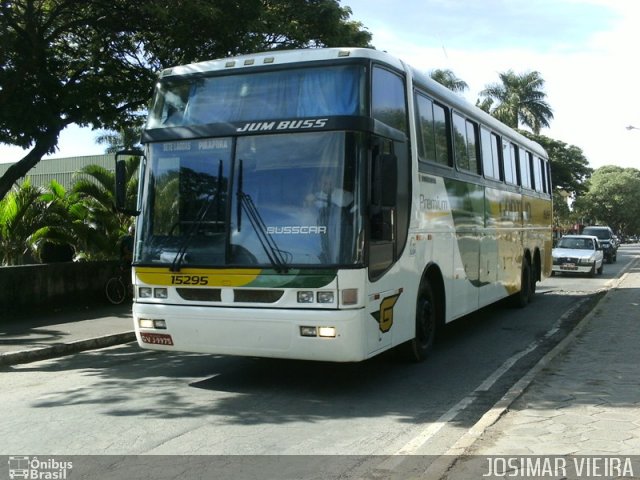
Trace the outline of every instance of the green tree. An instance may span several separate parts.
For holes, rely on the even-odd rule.
[[[570,198],[575,199],[587,191],[588,185],[588,181],[593,171],[589,166],[589,163],[582,150],[578,147],[543,135],[535,134],[522,130],[518,130],[521,134],[538,143],[545,149],[549,157],[551,169],[551,178],[554,189],[559,189],[564,191],[568,194]]]
[[[368,46],[371,36],[360,23],[348,20],[352,11],[335,0],[158,0],[151,2],[124,0],[8,0],[0,3],[0,142],[30,149],[23,159],[12,165],[0,179],[0,198],[4,197],[18,179],[24,176],[44,155],[55,151],[60,133],[69,124],[117,130],[139,122],[139,111],[148,101],[158,70],[178,64],[270,49],[333,46]]]
[[[449,69],[434,69],[428,74],[432,79],[437,82],[454,92],[465,92],[468,88],[468,84],[464,81],[455,75],[453,71]]]
[[[2,265],[16,265],[23,264],[26,259],[34,258],[36,254],[33,236],[38,230],[44,226],[44,220],[41,214],[42,208],[40,200],[40,191],[31,185],[29,179],[25,179],[22,184],[13,188],[0,202],[0,252]]]
[[[635,233],[640,231],[640,221],[637,214],[637,207],[640,203],[640,170],[633,168],[624,168],[617,166],[605,166],[596,170],[591,177],[588,192],[576,200],[576,209],[586,222],[592,224],[605,224],[610,226],[614,231],[622,233]]]
[[[510,70],[499,74],[500,83],[490,84],[479,94],[483,97],[494,100],[495,104],[478,103],[486,108],[491,108],[490,113],[504,123],[514,128],[518,128],[521,123],[529,128],[537,135],[542,127],[548,127],[550,121],[553,117],[553,112],[546,100],[546,94],[544,90],[544,81],[539,72],[535,71],[521,74],[517,74]]]

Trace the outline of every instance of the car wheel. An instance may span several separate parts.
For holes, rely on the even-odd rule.
[[[597,270],[597,274],[600,275],[604,274],[603,273],[604,261],[603,261],[600,266]]]
[[[594,260],[594,262],[591,269],[589,273],[589,277],[593,278],[595,276],[596,272],[596,263]]]

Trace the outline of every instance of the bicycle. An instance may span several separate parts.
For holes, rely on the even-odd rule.
[[[122,304],[126,298],[132,296],[132,287],[129,282],[124,267],[120,267],[120,273],[107,281],[105,285],[105,293],[107,298],[112,304],[117,305]]]

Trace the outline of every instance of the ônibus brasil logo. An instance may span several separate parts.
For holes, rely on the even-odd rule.
[[[38,459],[38,457],[18,456],[9,456],[8,464],[9,472],[9,476],[10,480],[17,479],[50,480],[64,480],[68,478],[68,473],[73,467],[72,461],[59,461],[52,458]]]

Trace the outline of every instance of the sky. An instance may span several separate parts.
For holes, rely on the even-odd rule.
[[[592,169],[607,165],[640,168],[640,0],[341,0],[341,5],[352,9],[351,19],[362,23],[373,36],[372,43],[377,49],[387,51],[426,73],[436,68],[449,69],[470,86],[463,96],[474,104],[487,84],[499,82],[498,73],[512,70],[518,74],[538,70],[544,80],[547,100],[554,112],[550,127],[542,130],[541,134],[581,148]],[[104,153],[104,146],[94,143],[100,132],[73,126],[62,132],[58,151],[50,157],[64,157]],[[0,162],[17,161],[25,154],[21,149],[0,144]],[[624,128],[630,125],[639,127],[631,130]]]

